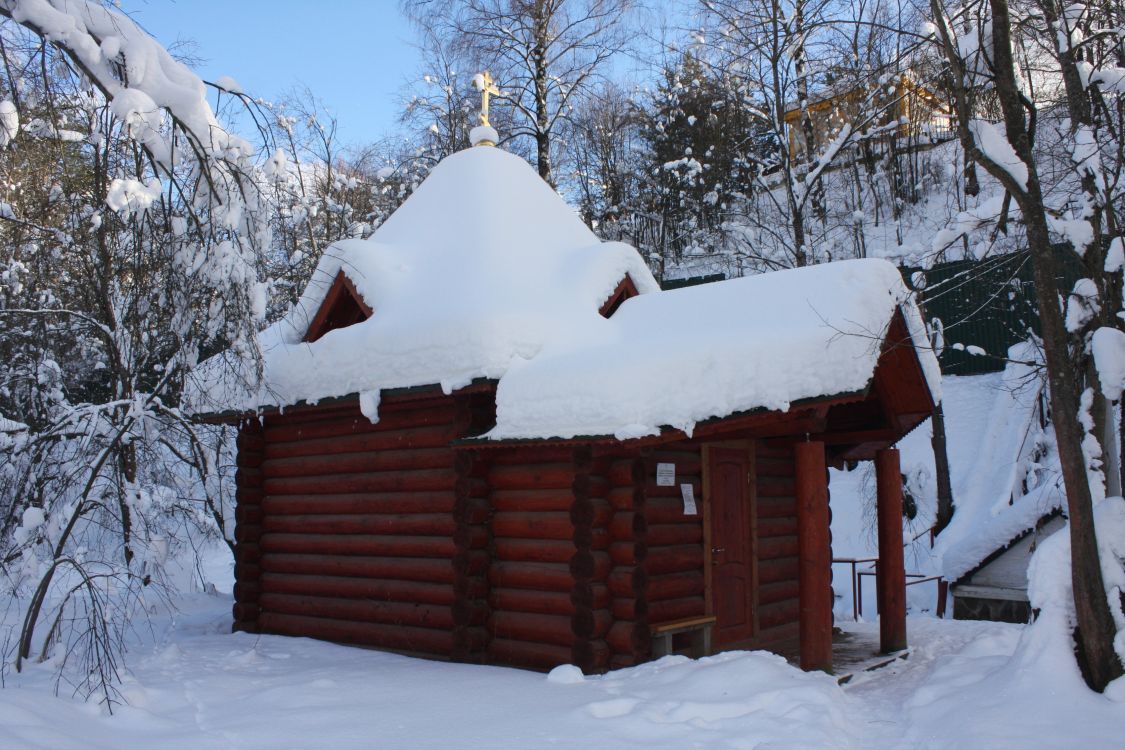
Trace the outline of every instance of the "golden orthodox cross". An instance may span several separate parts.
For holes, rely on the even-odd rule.
[[[489,118],[489,110],[490,96],[494,95],[499,96],[502,92],[495,86],[492,76],[486,71],[476,77],[474,82],[481,93],[482,97],[482,107],[480,115],[480,122],[482,126],[490,127]]]

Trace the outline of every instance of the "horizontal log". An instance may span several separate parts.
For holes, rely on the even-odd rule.
[[[498,561],[490,565],[488,571],[489,582],[495,588],[527,588],[569,592],[573,585],[573,578],[567,563],[504,562]]]
[[[682,507],[682,491],[679,484],[672,486],[658,486],[653,483],[645,487],[646,501],[663,500],[674,502],[679,501]],[[690,483],[693,485],[695,497],[697,501],[702,497],[701,482],[697,479]],[[683,483],[689,483],[686,479]]]
[[[235,510],[235,518],[236,524],[258,525],[262,525],[264,516],[262,508],[260,504],[238,503]]]
[[[264,457],[269,460],[303,456],[331,455],[343,452],[370,452],[374,451],[447,447],[458,435],[453,425],[433,425],[394,430],[386,430],[353,434],[330,435],[322,438],[298,438],[288,443],[273,438],[264,446]]]
[[[535,642],[493,637],[489,641],[487,649],[489,663],[502,664],[544,671],[548,671],[558,665],[570,663],[572,658],[572,647]]]
[[[236,563],[244,563],[255,564],[259,562],[261,555],[260,547],[257,543],[251,542],[242,542],[236,544],[234,554]]]
[[[798,528],[796,516],[785,516],[770,518],[762,518],[758,520],[757,529],[759,538],[777,537],[789,536],[797,534]]]
[[[790,516],[795,517],[796,513],[796,500],[793,498],[775,498],[759,497],[757,501],[757,511],[759,518],[773,518]]]
[[[259,580],[262,592],[271,593],[406,602],[450,606],[454,600],[454,588],[448,583],[433,583],[422,581],[406,581],[402,580],[264,572]],[[483,587],[477,584],[469,593],[479,595],[483,593]]]
[[[263,611],[317,617],[325,617],[338,620],[378,623],[442,629],[450,629],[454,625],[450,606],[391,601],[384,601],[274,593],[264,593],[260,596],[259,604]]]
[[[684,618],[703,615],[705,611],[705,603],[702,595],[695,597],[690,597],[657,601],[650,601],[648,605],[648,619],[650,624],[656,624],[678,620]]]
[[[599,639],[577,641],[572,648],[571,663],[580,667],[585,674],[601,673],[608,670],[612,652],[606,641]]]
[[[766,629],[789,623],[797,622],[799,615],[799,601],[792,599],[766,605],[760,605],[757,612],[759,627]]]
[[[444,407],[434,408],[419,408],[403,410],[385,409],[381,411],[378,422],[374,423],[358,412],[329,415],[322,419],[296,420],[267,420],[264,435],[267,443],[315,439],[340,435],[374,432],[386,432],[423,426],[440,426],[451,425],[455,418],[455,409],[451,403]]]
[[[510,466],[551,463],[557,464],[574,465],[574,447],[525,444],[505,446],[503,450],[491,452],[489,460],[492,465],[499,466]]]
[[[260,427],[252,432],[244,428],[239,430],[236,440],[236,444],[239,454],[248,454],[259,453],[264,449],[265,443]]]
[[[569,511],[570,522],[575,526],[585,526],[597,529],[606,530],[614,513],[612,507],[603,499],[599,497],[576,498]]]
[[[517,561],[559,563],[568,563],[577,550],[571,541],[548,540],[534,540],[494,538],[495,559],[502,561]]]
[[[703,551],[701,545],[687,545],[672,547],[649,548],[644,564],[647,572],[652,576],[669,573],[698,570],[702,568],[703,562]]]
[[[237,450],[236,461],[236,467],[243,468],[260,468],[263,460],[263,456],[261,447],[253,448],[245,448],[240,445]]]
[[[455,503],[455,497],[451,491],[410,493],[359,493],[328,495],[307,494],[289,495],[267,495],[261,505],[268,515],[312,515],[386,513],[452,513]]]
[[[572,575],[577,579],[588,581],[605,581],[612,569],[614,564],[608,553],[594,549],[584,549],[577,552],[570,561],[569,566]]]
[[[260,601],[261,591],[261,587],[257,580],[240,580],[236,581],[233,587],[233,596],[235,601],[243,603],[251,603]]]
[[[321,554],[435,558],[448,560],[457,551],[452,538],[421,536],[399,536],[356,534],[296,534],[269,532],[262,535],[259,542],[264,553]]]
[[[759,586],[758,597],[758,601],[759,605],[764,605],[771,604],[788,600],[797,600],[799,597],[799,585],[798,580],[794,579],[771,583]]]
[[[361,556],[294,554],[273,553],[263,556],[261,563],[263,573],[268,572],[310,575],[320,575],[361,577],[410,581],[421,581],[452,584],[455,572],[449,559],[404,558]]]
[[[648,605],[646,600],[631,598],[615,597],[611,604],[610,610],[614,620],[634,621],[646,617],[648,612]]]
[[[614,565],[623,566],[631,566],[643,563],[647,555],[647,549],[646,545],[640,542],[632,541],[634,542],[625,541],[623,542],[611,542],[608,548],[608,552]]]
[[[489,496],[491,505],[498,511],[556,512],[568,512],[573,502],[573,496],[569,488],[541,489],[526,489],[504,490],[493,488]]]
[[[571,630],[579,640],[601,639],[605,636],[613,622],[613,617],[607,609],[598,609],[594,610],[583,608],[578,608],[571,617]]]
[[[650,552],[659,547],[678,545],[697,544],[702,542],[703,535],[702,525],[696,520],[689,520],[678,524],[649,524],[646,535],[646,543],[649,547]]]
[[[568,513],[559,511],[549,512],[505,511],[495,513],[492,520],[492,534],[497,538],[570,540],[574,532],[574,526]]]
[[[236,487],[235,494],[237,505],[242,506],[260,505],[266,496],[260,485],[253,487]]]
[[[635,510],[636,490],[631,486],[624,487],[614,487],[606,492],[606,499],[613,509],[618,512]]]
[[[608,577],[607,586],[615,596],[624,597],[634,597],[645,591],[649,578],[647,573],[643,568],[634,566],[616,566]]]
[[[757,478],[757,492],[759,497],[793,497],[795,494],[795,480],[792,478],[770,477],[759,474]]]
[[[346,493],[452,491],[457,478],[452,468],[391,472],[342,474],[329,476],[305,477],[266,478],[262,485],[268,495],[292,494],[327,494]]]
[[[447,537],[452,535],[457,525],[451,513],[385,514],[368,513],[362,514],[300,515],[271,515],[266,518],[262,528],[267,532],[346,535],[354,534],[440,536]]]
[[[343,452],[324,455],[271,458],[262,461],[261,468],[266,478],[322,476],[355,473],[394,472],[433,468],[453,468],[454,454],[451,448],[444,447],[397,450],[388,450],[364,452]]]
[[[575,611],[575,606],[571,599],[570,593],[566,591],[540,591],[528,589],[497,588],[493,586],[489,598],[489,603],[494,611],[506,611],[571,616]]]
[[[641,658],[646,658],[651,649],[651,633],[647,623],[639,621],[633,622],[620,620],[612,624],[606,636],[605,640],[616,653],[632,654]]]
[[[616,541],[631,541],[639,535],[644,533],[647,528],[647,522],[644,514],[631,511],[619,511],[614,513],[609,523],[609,531],[612,538]]]
[[[791,442],[783,440],[759,440],[756,444],[757,457],[762,458],[772,458],[793,461],[793,447]]]
[[[785,458],[774,458],[759,456],[756,462],[755,469],[758,477],[777,477],[782,478],[789,477],[793,477],[795,473],[795,464],[792,456]]]
[[[233,618],[236,622],[253,622],[257,620],[260,612],[260,607],[256,602],[248,603],[236,602],[233,606],[232,610]]]
[[[655,478],[656,464],[661,463],[674,463],[676,483],[687,480],[681,478],[700,478],[702,471],[702,463],[698,452],[681,452],[666,454],[658,452],[652,456],[653,470],[653,479]]]
[[[238,489],[254,489],[262,487],[262,473],[260,468],[241,467],[236,470],[235,479],[235,484]]]
[[[781,558],[771,560],[759,560],[759,585],[798,579],[799,563],[797,556]]]
[[[573,542],[576,548],[587,550],[606,550],[610,544],[611,540],[608,531],[604,528],[592,528],[580,526],[575,528],[573,536]]]
[[[606,472],[606,476],[612,486],[616,488],[632,488],[634,484],[634,459],[630,458],[613,460],[610,464]]]
[[[235,529],[235,541],[238,543],[257,543],[262,533],[262,526],[255,524],[238,524]]]
[[[765,560],[792,557],[797,555],[799,551],[799,541],[796,535],[762,538],[758,540],[758,556],[760,560]]]
[[[574,479],[574,468],[572,464],[552,463],[542,464],[493,465],[489,474],[488,484],[494,490],[539,489],[549,488],[569,490]]]
[[[702,596],[704,592],[704,576],[702,572],[682,572],[666,575],[652,576],[648,581],[646,592],[650,601],[698,596]]]
[[[573,644],[575,636],[572,630],[570,617],[566,616],[504,611],[493,611],[489,621],[489,630],[494,639],[499,638],[546,643],[569,647]]]
[[[263,611],[258,620],[261,632],[316,638],[336,642],[350,643],[411,652],[445,656],[451,652],[453,639],[451,632],[447,630],[375,623],[338,620],[327,618]]]
[[[576,582],[575,588],[570,593],[571,599],[577,607],[594,610],[608,609],[613,597],[606,584],[595,582]]]
[[[323,421],[331,419],[342,419],[346,417],[363,418],[358,405],[358,399],[351,398],[316,404],[285,407],[279,411],[267,414],[262,417],[263,423],[271,426],[299,424],[303,423]]]
[[[770,628],[761,628],[755,639],[758,648],[764,648],[783,655],[796,657],[799,649],[799,622],[790,622]]]
[[[234,575],[236,581],[241,581],[248,582],[257,580],[260,576],[262,571],[260,564],[236,562],[234,566]]]
[[[691,522],[701,524],[701,515],[691,516],[685,515],[682,496],[678,491],[675,497],[647,497],[644,509],[644,514],[649,524],[660,524]]]
[[[640,662],[631,654],[624,654],[611,651],[612,653],[609,664],[609,669],[614,670],[629,668],[637,665]]]

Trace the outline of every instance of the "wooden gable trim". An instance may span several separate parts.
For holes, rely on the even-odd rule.
[[[635,284],[629,275],[626,274],[600,308],[598,313],[605,318],[610,318],[625,301],[639,294]]]
[[[306,342],[312,342],[317,340],[329,331],[342,326],[331,326],[331,316],[341,302],[350,299],[359,309],[363,315],[362,321],[373,315],[373,310],[358,292],[353,283],[341,269],[334,279],[317,312],[310,324],[303,339]]]

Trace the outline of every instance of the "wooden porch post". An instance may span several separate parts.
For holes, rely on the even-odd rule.
[[[828,501],[828,486],[824,442],[803,442],[795,445],[795,487],[797,506],[799,553],[799,606],[800,664],[802,669],[832,671],[832,610],[830,520]]]
[[[902,528],[902,483],[898,449],[885,449],[876,452],[877,506],[879,557],[877,581],[877,598],[879,609],[881,651],[886,654],[907,648],[905,576]]]

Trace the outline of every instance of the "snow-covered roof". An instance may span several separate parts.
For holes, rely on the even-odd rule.
[[[981,427],[973,453],[973,462],[958,472],[953,489],[955,510],[950,523],[937,538],[933,554],[947,580],[956,581],[971,572],[996,551],[1004,548],[1034,528],[1040,520],[1063,508],[1064,496],[1052,432],[1040,426],[1039,398],[1043,383],[1035,371],[1038,353],[1030,343],[1019,343],[1008,351],[1009,362],[995,387],[992,404],[987,413],[979,415]]]
[[[499,439],[613,435],[624,438],[658,433],[664,425],[690,431],[698,421],[756,409],[786,410],[793,401],[860,392],[870,385],[892,318],[902,311],[936,403],[941,379],[920,318],[896,267],[883,260],[847,261],[662,292],[633,247],[599,241],[558,195],[521,159],[496,148],[477,146],[446,158],[370,239],[339,242],[327,250],[300,302],[282,321],[261,333],[265,377],[259,390],[247,389],[232,353],[203,363],[185,401],[196,412],[243,411],[359,394],[364,412],[374,418],[380,390],[438,384],[448,393],[479,378],[497,379],[497,424],[487,437]],[[341,272],[373,313],[364,321],[331,330],[310,343],[305,335]],[[640,293],[606,319],[598,310],[627,276]]]
[[[660,289],[638,253],[626,244],[600,241],[570,207],[520,158],[497,148],[476,146],[444,159],[401,207],[369,239],[338,242],[326,251],[298,305],[282,320],[259,335],[264,357],[264,379],[259,389],[246,389],[242,369],[231,353],[202,364],[185,397],[189,408],[195,412],[241,411],[400,387],[440,384],[447,392],[479,378],[501,378],[514,360],[534,357],[547,341],[562,338],[599,317],[599,308],[627,275],[641,294]],[[374,313],[368,320],[329,332],[311,344],[302,339],[338,273],[342,271]]]
[[[610,320],[599,319],[578,334],[552,341],[535,359],[513,366],[497,386],[497,424],[489,438],[567,437],[611,434],[623,438],[657,433],[662,425],[691,431],[697,421],[755,409],[787,410],[791,402],[863,391],[871,381],[894,313],[902,311],[935,403],[940,399],[940,371],[927,340],[922,322],[897,269],[885,260],[867,259],[843,261],[651,294],[626,301]]]

